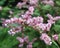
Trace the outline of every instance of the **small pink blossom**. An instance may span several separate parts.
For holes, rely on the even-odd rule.
[[[46,33],[42,33],[40,37],[40,39],[44,41],[47,45],[51,45],[52,43],[51,39]]]
[[[58,40],[58,35],[56,34],[52,36],[54,40]]]
[[[49,32],[52,25],[51,23],[47,23],[46,28],[47,32],[48,30]]]
[[[52,17],[52,15],[48,14],[47,13],[48,19],[49,17],[48,23],[54,24],[56,21],[60,19],[60,16]]]
[[[34,11],[34,7],[32,6],[31,6],[27,9],[32,12]]]
[[[52,15],[48,14],[47,13],[47,17],[52,20],[53,20],[53,19]]]

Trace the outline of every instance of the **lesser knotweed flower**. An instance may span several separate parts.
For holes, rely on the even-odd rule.
[[[51,45],[52,43],[51,39],[46,33],[42,33],[42,36],[41,34],[40,39],[44,41],[47,45]]]

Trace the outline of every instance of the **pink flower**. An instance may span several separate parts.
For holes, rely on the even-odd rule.
[[[32,6],[31,6],[27,9],[32,12],[34,11],[34,7]]]
[[[42,33],[40,37],[40,39],[44,41],[47,45],[51,45],[52,43],[51,39],[46,33]]]
[[[52,20],[53,20],[53,19],[52,15],[48,14],[47,13],[47,17]]]
[[[58,40],[58,35],[56,34],[52,36],[54,40]]]
[[[24,15],[32,15],[33,14],[34,8],[33,6],[29,6],[28,11],[26,11]]]
[[[46,28],[47,32],[48,30],[49,32],[52,25],[51,23],[47,23]]]
[[[52,15],[48,14],[47,13],[48,19],[49,17],[48,23],[54,24],[56,21],[60,19],[60,16],[52,17]]]

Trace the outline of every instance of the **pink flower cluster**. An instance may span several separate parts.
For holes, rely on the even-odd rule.
[[[58,34],[55,34],[52,36],[54,40],[58,40]]]
[[[52,40],[51,39],[46,33],[46,31],[50,31],[52,24],[54,24],[58,19],[59,21],[60,17],[59,16],[53,17],[51,16],[53,15],[47,14],[47,16],[49,19],[48,18],[47,23],[44,23],[43,21],[43,17],[40,16],[36,17],[32,17],[32,15],[34,11],[34,6],[30,6],[26,12],[24,12],[26,13],[22,15],[18,18],[14,17],[15,18],[8,19],[3,22],[4,26],[11,27],[11,30],[7,32],[9,32],[9,34],[14,35],[18,32],[20,31],[21,33],[22,31],[25,26],[25,25],[30,26],[34,29],[38,30],[40,33],[41,29],[42,31],[40,39],[44,41],[47,45],[51,45],[52,44]],[[23,43],[26,42],[30,42],[27,40],[27,41],[25,40],[28,39],[28,38],[29,37],[20,38],[22,37],[17,37],[17,38],[20,42],[21,44],[18,46],[23,46]],[[15,28],[13,25],[13,27],[9,26],[11,24],[16,24],[20,25]],[[32,47],[31,43],[29,43],[27,47],[27,48],[32,48]],[[55,34],[54,37],[53,35],[54,39],[58,40],[58,38]],[[33,2],[33,1],[32,0],[32,2]],[[29,47],[29,46],[30,46],[31,47]]]

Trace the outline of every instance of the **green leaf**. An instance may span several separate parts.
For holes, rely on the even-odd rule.
[[[56,33],[60,33],[60,25],[54,25],[54,27],[53,28]]]
[[[60,1],[56,1],[56,4],[60,6]]]
[[[41,8],[44,10],[50,10],[51,8],[51,6],[50,5],[46,5]]]

